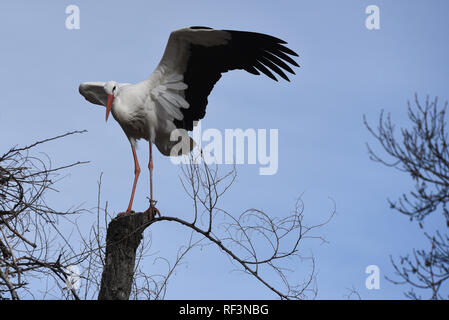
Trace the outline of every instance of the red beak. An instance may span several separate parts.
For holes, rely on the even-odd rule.
[[[108,119],[108,117],[111,110],[114,99],[114,96],[109,94],[107,96],[106,116],[106,122]]]

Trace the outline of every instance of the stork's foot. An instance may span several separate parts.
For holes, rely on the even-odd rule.
[[[152,220],[157,216],[161,217],[160,211],[155,207],[156,203],[156,201],[152,200],[150,200],[150,207],[144,212],[147,213],[149,215],[149,219]]]

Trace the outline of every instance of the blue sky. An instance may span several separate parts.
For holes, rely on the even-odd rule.
[[[336,202],[337,216],[323,231],[329,244],[309,244],[306,249],[314,251],[318,272],[318,299],[342,299],[350,287],[356,288],[364,299],[401,299],[406,288],[393,285],[382,278],[393,273],[389,257],[407,253],[414,247],[428,246],[418,226],[389,208],[387,198],[395,198],[413,186],[409,178],[369,160],[365,142],[380,150],[363,125],[362,118],[364,113],[374,125],[382,108],[390,112],[397,124],[406,124],[406,103],[415,93],[448,99],[449,47],[447,40],[449,2],[445,1],[375,1],[209,1],[130,1],[126,2],[98,1],[3,1],[0,5],[1,98],[0,119],[0,150],[74,130],[87,129],[88,133],[49,144],[41,149],[51,155],[54,165],[89,159],[89,164],[74,169],[59,185],[60,193],[49,197],[54,205],[66,207],[79,202],[90,208],[96,205],[97,178],[103,172],[103,196],[113,214],[123,211],[128,203],[133,174],[132,158],[128,141],[116,121],[104,122],[104,108],[89,104],[78,93],[79,82],[100,81],[138,82],[149,76],[160,60],[170,31],[184,26],[204,25],[216,28],[244,30],[267,33],[286,40],[299,55],[300,68],[290,83],[253,76],[244,72],[227,73],[212,92],[202,128],[259,128],[279,130],[279,171],[274,176],[260,176],[255,165],[238,165],[238,180],[224,200],[223,206],[236,213],[254,206],[278,217],[287,214],[292,210],[296,198],[304,192],[305,216],[311,223],[325,219],[334,207],[330,197]],[[230,272],[233,268],[228,259],[212,247],[193,252],[188,259],[188,265],[181,268],[170,283],[167,298],[275,298],[249,276]],[[174,216],[188,216],[190,204],[178,180],[179,168],[157,152],[155,158],[155,194],[162,214]],[[152,231],[154,252],[173,257],[177,246],[188,236],[170,223],[159,223]],[[366,290],[364,269],[371,264],[379,265],[382,277],[380,290]],[[372,4],[380,6],[381,29],[374,31],[365,29],[365,8]],[[147,204],[148,172],[142,171],[133,208],[142,211]],[[79,30],[67,30],[65,8],[71,4],[79,5],[82,23]],[[143,168],[148,158],[147,148],[142,142],[138,152]],[[425,226],[434,227],[442,221],[437,218],[427,221]],[[87,231],[92,219],[86,216],[82,222]]]

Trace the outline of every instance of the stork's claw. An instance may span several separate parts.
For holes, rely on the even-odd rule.
[[[144,212],[149,214],[149,219],[152,220],[157,216],[161,217],[160,211],[155,207],[157,201],[153,200],[150,200],[150,207]]]

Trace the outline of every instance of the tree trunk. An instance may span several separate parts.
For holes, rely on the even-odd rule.
[[[122,216],[114,219],[108,225],[106,240],[106,247],[105,264],[102,275],[100,290],[98,300],[128,300],[130,296],[134,273],[136,251],[143,237],[143,232],[148,225],[149,219],[148,213],[142,212]]]

